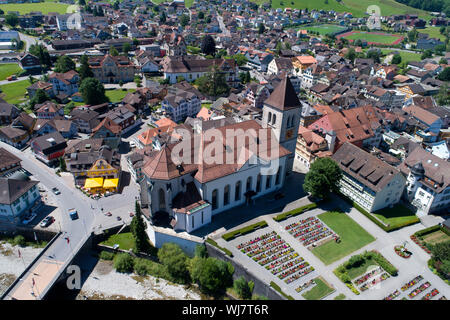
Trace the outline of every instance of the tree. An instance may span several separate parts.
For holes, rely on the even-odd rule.
[[[109,53],[111,56],[118,56],[119,54],[118,50],[114,47],[112,46],[110,46]]]
[[[58,57],[55,67],[55,72],[62,73],[63,73],[67,72],[71,70],[75,70],[75,66],[76,67],[75,63],[70,57],[66,55],[61,55],[63,56]]]
[[[428,49],[426,50],[422,53],[421,58],[423,60],[429,58],[431,58],[433,55],[433,53],[431,49]]]
[[[86,4],[85,0],[79,0],[78,2],[80,6],[85,6]]]
[[[180,20],[180,24],[183,28],[187,25],[189,24],[190,20],[189,16],[185,14],[183,14],[182,16],[181,14]]]
[[[163,11],[160,16],[160,23],[163,24],[166,22],[166,15],[164,11]]]
[[[91,68],[90,67],[88,61],[88,56],[84,55],[83,55],[80,60],[81,64],[79,71],[80,79],[80,81],[84,80],[86,78],[90,78],[94,77],[94,75]]]
[[[258,32],[259,34],[263,34],[265,31],[265,25],[262,23],[260,23],[258,28]]]
[[[280,54],[282,49],[283,49],[282,44],[281,42],[277,42],[277,44],[275,50],[277,53],[278,54]]]
[[[132,41],[133,41],[133,45],[137,47],[139,44],[139,40],[137,38],[133,38]]]
[[[291,44],[288,42],[286,42],[284,43],[285,49],[290,50],[291,48]]]
[[[450,67],[446,67],[441,73],[440,72],[437,78],[442,81],[450,81]]]
[[[85,78],[81,83],[79,90],[82,96],[85,103],[91,105],[96,105],[109,101],[105,94],[105,90],[103,84],[98,81],[97,79],[93,78]]]
[[[222,295],[225,292],[226,288],[232,285],[232,276],[234,272],[234,269],[230,263],[210,257],[206,258],[195,257],[189,261],[189,269],[192,281],[198,284],[201,291],[207,294],[218,296]]]
[[[200,20],[204,19],[204,12],[202,11],[201,10],[198,14],[198,19],[200,19]]]
[[[346,52],[345,58],[350,60],[353,63],[356,57],[356,53],[354,49],[353,48],[349,48],[351,49],[348,49],[347,54]]]
[[[13,13],[14,14],[9,14],[5,16],[5,20],[6,24],[7,24],[13,28],[17,26],[19,22],[19,19],[17,15]]]
[[[188,257],[177,244],[173,243],[166,242],[158,251],[158,258],[161,263],[166,267],[169,274],[176,280],[184,283],[188,282],[189,278],[189,273],[187,267]]]
[[[238,53],[240,54],[236,54],[231,57],[236,61],[236,62],[238,66],[242,66],[247,63],[248,60],[246,56],[245,55]]]
[[[306,175],[303,186],[303,189],[307,192],[311,193],[312,196],[320,198],[328,198],[330,191],[338,191],[338,183],[342,176],[342,172],[336,162],[330,158],[320,158],[315,161],[312,164],[309,171]]]
[[[35,80],[33,76],[31,75],[29,75],[29,81],[32,85],[35,81]]]
[[[218,66],[214,66],[211,71],[207,73],[203,76],[195,80],[197,85],[198,85],[198,89],[203,93],[212,96],[216,97],[228,93],[230,89],[226,81],[225,74],[219,70]]]
[[[416,42],[418,36],[418,32],[414,27],[412,30],[407,33],[408,40],[411,42]]]
[[[128,55],[128,52],[131,51],[131,44],[127,42],[123,44],[122,51],[125,55]]]
[[[30,101],[30,104],[33,109],[35,105],[38,104],[44,103],[46,101],[50,100],[50,98],[47,93],[43,90],[42,89],[38,89],[33,97]]]
[[[442,57],[439,61],[439,64],[446,64],[444,65],[448,64],[448,60],[446,58]]]
[[[203,37],[201,45],[201,51],[206,55],[214,55],[216,51],[216,45],[214,40],[211,35],[207,35]]]
[[[251,299],[252,294],[250,286],[243,276],[241,276],[234,281],[233,286],[234,289],[241,299]]]
[[[446,242],[437,243],[431,248],[431,252],[434,259],[442,262],[446,260],[450,260],[450,241],[446,241]]]
[[[437,45],[434,49],[435,54],[440,55],[442,56],[444,51],[446,50],[446,48],[445,44],[439,44],[441,45]]]
[[[195,256],[200,258],[204,258],[208,257],[208,252],[207,254],[206,246],[204,245],[197,245],[195,248]]]
[[[120,6],[119,8],[120,2],[117,0],[116,0],[113,5],[113,9],[115,10],[119,10]]]
[[[401,63],[402,59],[400,54],[395,54],[392,59],[391,63],[394,64],[398,65],[399,64]]]
[[[366,55],[366,58],[370,58],[374,60],[375,63],[380,63],[381,52],[379,50],[375,49],[371,49],[370,51],[369,49]]]
[[[35,56],[39,59],[41,65],[45,68],[50,67],[52,63],[51,64],[51,59],[47,49],[41,44],[32,44],[29,49],[29,53]]]
[[[133,248],[136,253],[143,252],[148,252],[150,247],[149,242],[148,236],[145,230],[146,226],[143,220],[142,215],[141,209],[137,200],[135,203],[135,214],[132,220],[130,225],[130,229],[134,239],[135,247]]]
[[[66,172],[67,170],[66,163],[63,157],[60,157],[59,160],[59,165],[60,169],[62,172]]]

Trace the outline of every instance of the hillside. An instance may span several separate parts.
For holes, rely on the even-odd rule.
[[[430,19],[430,15],[425,11],[407,6],[403,4],[399,3],[394,0],[342,0],[340,3],[335,0],[272,0],[272,8],[285,8],[285,7],[302,9],[306,8],[310,9],[325,10],[334,10],[338,12],[351,12],[356,17],[363,17],[367,8],[371,5],[378,5],[381,10],[381,15],[402,14],[410,13],[411,14],[418,14],[421,18]],[[261,4],[269,0],[252,0],[256,3]]]

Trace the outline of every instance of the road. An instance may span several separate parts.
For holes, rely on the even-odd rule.
[[[226,36],[231,37],[231,33],[230,32],[226,27],[223,21],[223,17],[218,14],[217,15],[217,20],[219,24],[219,26],[222,31],[222,33]]]

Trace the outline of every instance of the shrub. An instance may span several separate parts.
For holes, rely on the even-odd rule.
[[[157,255],[159,260],[166,268],[171,277],[173,277],[175,281],[185,283],[189,281],[189,273],[187,267],[187,263],[188,257],[178,245],[174,243],[164,243]]]
[[[351,291],[357,295],[361,294],[360,293],[353,285],[354,284],[348,283],[346,283],[346,285],[350,290],[351,288]]]
[[[134,261],[132,257],[128,254],[124,253],[117,254],[114,260],[114,267],[118,272],[125,273],[129,273],[133,271]]]
[[[254,295],[252,298],[252,300],[269,300],[268,298],[262,295]]]
[[[278,215],[273,218],[276,222],[282,221],[286,219],[300,214],[318,207],[316,203],[312,203],[307,205],[306,205]]]
[[[238,236],[248,234],[246,233],[250,233],[257,229],[262,228],[267,226],[267,224],[265,221],[261,221],[261,222],[256,223],[246,227],[230,232],[226,234],[222,235],[222,238],[227,241],[229,241],[233,239]]]
[[[420,230],[413,234],[417,237],[421,237],[428,234],[432,233],[440,229],[440,227],[439,225],[435,225],[435,226],[430,227]]]
[[[13,240],[13,245],[17,245],[21,247],[25,246],[26,244],[25,238],[21,235],[17,235]]]
[[[135,259],[134,266],[134,272],[139,275],[144,276],[148,274],[147,265],[144,260],[145,259]]]
[[[207,238],[206,241],[207,242],[212,245],[218,248],[227,254],[228,256],[233,257],[233,255],[231,251],[226,248],[219,246],[213,239],[209,238]]]
[[[360,255],[353,255],[346,264],[345,267],[347,269],[355,268],[360,266],[364,263],[365,259]]]
[[[234,290],[237,292],[238,296],[242,299],[250,299],[252,294],[250,287],[248,283],[243,276],[241,276],[234,281],[233,286]]]
[[[372,258],[387,272],[391,275],[393,276],[397,276],[398,272],[398,269],[393,266],[390,262],[383,257],[380,253],[372,251]]]
[[[113,260],[113,259],[115,255],[114,253],[106,251],[101,251],[99,257],[100,259],[105,260]]]

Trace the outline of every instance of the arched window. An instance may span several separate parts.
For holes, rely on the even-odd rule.
[[[270,125],[271,122],[272,114],[270,111],[268,114],[268,119],[267,121]]]
[[[282,168],[283,167],[279,166],[276,176],[276,180],[275,184],[278,185],[281,181],[280,177],[281,179]]]
[[[239,181],[236,183],[235,190],[235,201],[239,201],[241,198],[241,181]]]
[[[257,179],[256,192],[260,192],[261,190],[261,174],[258,174],[257,177]]]
[[[272,124],[275,124],[276,122],[276,114],[273,114],[272,120]]]
[[[164,192],[163,188],[160,188],[158,193],[159,203],[159,210],[162,210],[160,211],[166,210],[165,196],[165,192]]]
[[[247,191],[251,190],[252,184],[252,177],[250,177],[252,176],[248,177],[246,185],[246,191]]]
[[[218,205],[218,190],[216,189],[214,189],[212,193],[212,210],[213,210],[217,209]]]
[[[230,186],[228,185],[226,185],[224,189],[224,206],[228,205],[230,200]]]
[[[272,179],[272,175],[267,175],[266,178],[266,189],[269,189],[271,187]]]

